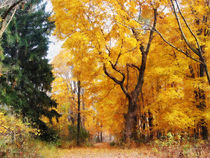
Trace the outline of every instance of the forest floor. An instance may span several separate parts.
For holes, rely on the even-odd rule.
[[[73,148],[68,151],[64,154],[62,158],[153,158],[158,157],[153,154],[152,154],[150,150],[146,148],[143,148],[123,149],[112,147],[107,143],[97,143],[92,146],[94,147],[88,148]]]
[[[123,149],[118,147],[112,147],[107,143],[97,143],[90,147],[76,147],[68,149],[61,149],[55,148],[57,149],[53,151],[55,152],[50,152],[46,153],[48,158],[185,158],[183,151],[177,150],[175,150],[172,148],[167,149],[163,151],[158,151],[154,148],[153,147],[144,145],[136,148],[132,148],[128,149],[128,148]],[[198,153],[200,158],[210,158],[209,150],[210,148],[206,148],[205,151],[201,151],[204,153]],[[190,154],[190,155],[186,157],[195,158],[198,156],[198,155],[194,155]]]

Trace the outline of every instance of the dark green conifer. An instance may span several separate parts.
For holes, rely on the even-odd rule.
[[[9,106],[17,113],[22,115],[24,119],[28,119],[34,126],[40,128],[43,136],[46,140],[49,134],[49,130],[45,123],[41,121],[41,117],[44,116],[48,117],[50,120],[54,117],[58,118],[59,114],[54,110],[51,109],[56,107],[56,102],[49,97],[51,89],[51,83],[53,80],[52,67],[48,64],[48,60],[46,58],[48,47],[49,39],[48,41],[48,36],[50,32],[53,27],[52,23],[48,21],[49,14],[45,12],[44,5],[39,3],[39,1],[34,1],[34,0],[24,5],[19,9],[18,9],[15,16],[10,24],[1,41],[2,51],[3,53],[0,58],[0,62],[2,66],[1,73],[3,74],[0,78],[0,104],[3,105]]]

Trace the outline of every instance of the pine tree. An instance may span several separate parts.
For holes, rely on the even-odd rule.
[[[10,106],[15,112],[22,115],[24,119],[27,119],[33,123],[35,127],[40,128],[43,138],[48,139],[49,131],[47,126],[41,119],[42,115],[48,117],[50,122],[54,116],[57,120],[59,116],[55,109],[56,107],[56,102],[50,98],[48,94],[51,89],[51,83],[53,80],[52,67],[48,64],[48,60],[46,58],[48,47],[49,41],[47,35],[49,35],[50,31],[53,27],[53,24],[48,21],[49,14],[44,12],[44,5],[42,5],[36,1],[32,1],[26,4],[25,4],[24,8],[18,10],[13,20],[10,24],[2,39],[1,43],[3,51],[3,54],[0,61],[5,69],[2,70],[2,75],[0,78],[0,103],[4,105]]]

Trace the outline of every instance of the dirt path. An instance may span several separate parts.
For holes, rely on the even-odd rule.
[[[96,143],[92,146],[95,148],[110,148],[110,147],[109,143]]]
[[[109,144],[107,143],[97,143],[92,146],[94,147],[88,148],[73,148],[69,150],[65,154],[62,158],[159,158],[153,154],[150,153],[152,152],[145,148],[137,149],[127,149],[111,148]]]
[[[179,158],[177,157],[183,158],[183,155],[179,155],[184,153],[180,149],[168,148],[161,150],[158,151],[157,149],[150,146],[143,145],[139,147],[135,148],[128,149],[124,149],[117,147],[110,147],[109,143],[97,143],[90,147],[84,147],[66,148],[66,149],[51,147],[53,148],[43,148],[41,155],[45,158]],[[199,157],[202,158],[210,158],[209,152],[209,148],[207,147],[205,148],[198,148],[200,149],[200,153]],[[194,149],[189,149],[188,152],[188,157],[192,158],[196,157],[195,154],[196,154]]]
[[[74,150],[69,150],[69,152],[64,155],[63,158],[157,158],[156,156],[152,155],[150,155],[146,152],[142,152],[135,150],[122,150],[104,149],[72,149]]]

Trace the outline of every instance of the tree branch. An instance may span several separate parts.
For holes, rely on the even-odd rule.
[[[193,60],[202,64],[205,64],[203,62],[195,58],[194,58],[188,54],[188,53],[183,51],[183,50],[178,48],[164,38],[162,34],[157,30],[155,28],[155,32],[159,34],[159,35],[163,40],[164,42],[173,48],[182,53],[186,56]]]
[[[187,22],[182,13],[178,3],[177,0],[175,0],[178,10],[185,24],[190,32],[194,38],[198,47],[200,53],[200,55],[202,51],[199,43],[197,38],[193,32],[192,31]],[[196,52],[195,51],[195,53],[196,53]]]
[[[5,21],[7,20],[4,20],[0,31],[0,39],[7,28],[14,16],[16,12],[17,8],[16,7],[8,22]]]
[[[121,84],[121,81],[110,75],[107,70],[105,64],[103,66],[104,73],[111,79],[116,83],[119,84]]]
[[[121,55],[121,51],[118,55],[118,56],[114,65],[114,67],[116,67],[118,63],[119,59]]]
[[[171,0],[172,8],[176,18],[177,24],[178,22],[179,29],[184,40],[187,45],[196,55],[200,56],[197,50],[191,46],[186,37],[182,29],[182,27],[178,16],[175,9],[175,4],[174,6],[173,0]]]
[[[115,67],[111,61],[109,61],[109,62],[114,70],[121,74],[123,78],[122,78],[121,82],[124,82],[125,78],[125,76],[121,71],[116,68],[116,65]]]
[[[18,1],[9,7],[5,12],[2,17],[2,19],[6,19],[6,18],[13,8],[14,8],[22,2],[24,0],[20,0]]]
[[[128,67],[132,67],[138,69],[136,70],[140,71],[140,68],[137,66],[133,64],[127,64]]]
[[[153,37],[154,31],[156,27],[157,19],[157,9],[154,9],[154,20],[152,30],[150,30],[149,41],[148,39],[147,47],[145,51],[146,54],[148,54],[151,44]]]
[[[130,99],[130,96],[126,89],[125,88],[123,84],[125,79],[125,75],[123,73],[119,72],[120,73],[123,75],[123,79],[121,81],[110,75],[107,70],[105,64],[103,66],[104,73],[111,79],[116,83],[119,84],[122,90],[128,99],[129,97]],[[116,68],[115,70],[117,71]]]
[[[142,52],[142,59],[140,68],[138,69],[139,71],[137,85],[136,83],[135,90],[131,93],[137,94],[135,95],[139,95],[139,94],[142,90],[142,88],[144,80],[144,76],[146,65],[147,59],[147,55],[148,55],[152,40],[153,40],[153,36],[155,29],[157,21],[157,9],[155,8],[153,9],[154,13],[154,19],[152,29],[151,28],[149,38],[146,49],[145,51],[142,46],[142,48],[140,48]]]

